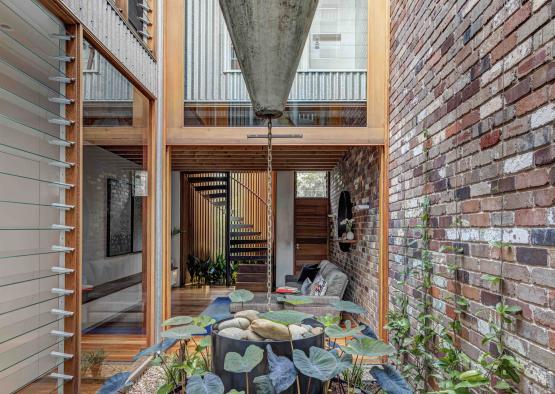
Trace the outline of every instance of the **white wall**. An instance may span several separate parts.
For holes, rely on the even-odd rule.
[[[171,226],[172,230],[175,228],[180,228],[180,207],[181,203],[180,201],[181,195],[180,191],[181,187],[180,182],[180,173],[173,170],[171,178]],[[171,261],[173,266],[180,267],[180,245],[181,235],[177,235],[172,237],[171,244]],[[180,278],[180,273],[178,268],[178,278]]]
[[[285,283],[284,279],[286,275],[294,273],[294,214],[294,171],[281,171],[277,172],[276,209],[276,286],[283,286]]]

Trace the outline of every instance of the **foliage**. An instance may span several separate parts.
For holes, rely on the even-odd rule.
[[[212,325],[216,323],[216,320],[209,316],[204,315],[200,315],[198,316],[193,318],[192,323],[192,324],[196,326],[205,328],[206,327]]]
[[[288,389],[296,380],[297,374],[294,364],[289,358],[275,355],[269,343],[266,347],[269,370],[269,377],[273,387],[278,394]]]
[[[365,327],[364,325],[358,325],[352,326],[351,320],[345,320],[345,330],[337,324],[335,324],[325,328],[325,333],[331,338],[342,338],[354,336],[360,334]]]
[[[193,318],[189,316],[176,316],[166,320],[162,323],[162,326],[176,326],[187,325],[193,322]]]
[[[142,357],[147,356],[155,355],[159,352],[165,352],[174,345],[178,341],[175,339],[165,339],[160,342],[150,347],[149,347],[142,350],[134,356],[133,361],[135,361]]]
[[[251,301],[254,297],[254,295],[251,291],[243,289],[238,289],[229,294],[229,297],[233,303],[242,303]]]
[[[224,387],[223,383],[220,378],[216,375],[212,373],[206,373],[203,377],[199,376],[192,376],[188,381],[186,388],[186,394],[224,394]]]
[[[348,382],[348,384],[358,388],[362,387],[364,370],[359,365],[354,365],[350,368],[342,372],[342,377],[344,381]]]
[[[299,305],[312,304],[313,302],[312,298],[308,296],[296,295],[287,295],[283,296],[277,297],[277,301],[279,302],[283,302],[292,305]]]
[[[363,314],[366,312],[364,308],[350,301],[345,301],[339,300],[341,301],[334,301],[330,303],[330,305],[340,312],[346,312],[356,314]]]
[[[340,322],[341,319],[340,316],[335,316],[330,314],[326,314],[328,315],[316,317],[316,320],[326,327],[329,327]]]
[[[413,391],[405,380],[394,368],[389,365],[384,365],[380,367],[375,366],[371,368],[370,373],[376,380],[380,386],[386,393],[391,394],[412,394]]]
[[[276,311],[271,311],[263,313],[259,315],[260,318],[269,320],[283,325],[298,324],[304,320],[313,317],[312,315],[294,310],[280,310]]]
[[[255,378],[254,377],[253,382],[256,388],[256,394],[276,394],[276,393],[269,375],[261,375]]]
[[[347,345],[341,348],[344,352],[353,355],[367,357],[378,357],[391,355],[395,353],[395,349],[392,345],[384,343],[384,342],[367,337],[358,337],[351,340],[347,341]]]
[[[246,350],[244,356],[242,356],[235,352],[230,352],[226,353],[224,363],[224,369],[227,371],[237,373],[249,373],[262,361],[264,352],[262,349],[255,345],[249,345]]]
[[[132,385],[132,382],[127,382],[131,372],[121,372],[112,376],[106,380],[102,386],[97,392],[97,394],[111,394],[123,392],[126,388]]]
[[[332,352],[329,352],[324,349],[312,346],[309,350],[309,354],[308,358],[302,350],[296,349],[293,352],[293,362],[299,371],[306,376],[325,382],[340,374],[352,365],[352,357],[347,354],[340,358],[336,357]]]
[[[297,197],[327,197],[327,173],[323,171],[316,171],[306,172],[296,172],[296,193]]]
[[[106,358],[106,352],[102,349],[94,351],[87,351],[82,353],[81,360],[81,371],[84,373],[90,368],[98,367],[103,363]]]
[[[161,335],[162,338],[166,338],[180,340],[189,340],[194,335],[202,335],[206,334],[206,330],[204,328],[193,325],[177,327],[162,332]]]

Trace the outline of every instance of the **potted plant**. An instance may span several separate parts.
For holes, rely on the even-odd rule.
[[[85,373],[87,369],[90,369],[91,375],[94,379],[100,376],[103,362],[106,358],[105,350],[101,349],[99,350],[87,352],[84,352],[82,356],[82,366],[81,368]]]
[[[354,222],[355,222],[353,218],[347,219],[346,217],[341,223],[341,224],[346,226],[346,234],[345,238],[348,240],[353,240],[355,237],[353,231]]]

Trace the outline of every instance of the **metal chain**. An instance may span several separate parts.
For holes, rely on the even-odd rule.
[[[267,166],[267,309],[270,311],[272,291],[272,241],[273,219],[272,188],[273,184],[272,169],[272,122],[270,117],[268,120],[268,134],[267,157],[268,161]]]

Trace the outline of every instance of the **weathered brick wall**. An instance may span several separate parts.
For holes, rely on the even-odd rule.
[[[330,260],[339,265],[349,275],[349,283],[346,293],[346,298],[364,306],[369,313],[362,319],[375,330],[377,329],[378,315],[378,292],[379,278],[378,274],[379,258],[378,251],[379,219],[378,215],[379,173],[379,151],[375,148],[354,148],[349,150],[342,160],[330,174],[330,193],[331,213],[337,215],[340,193],[345,190],[350,193],[352,205],[369,205],[369,209],[360,210],[352,213],[355,220],[354,232],[358,242],[352,246],[349,252],[341,251],[337,242],[330,242]],[[334,218],[332,230],[334,238],[338,238],[337,229],[337,220]]]
[[[488,330],[485,318],[476,312],[484,307],[490,308],[502,299],[509,304],[521,306],[523,311],[516,324],[511,325],[506,336],[507,345],[525,364],[525,376],[519,391],[527,393],[546,393],[555,391],[555,155],[554,133],[555,107],[555,18],[555,0],[479,0],[457,1],[421,0],[391,0],[390,109],[390,308],[394,308],[395,288],[410,295],[411,307],[416,305],[418,280],[413,277],[402,287],[397,282],[406,264],[418,266],[420,254],[418,248],[420,204],[426,194],[431,200],[432,247],[434,263],[433,292],[435,313],[447,321],[455,316],[448,297],[457,287],[456,278],[441,276],[454,256],[439,252],[441,246],[459,242],[462,249],[461,270],[458,280],[463,295],[470,300],[469,313],[463,315],[462,350],[475,360],[485,349],[480,340]],[[481,279],[485,272],[505,278],[503,290]],[[512,244],[502,254],[492,241],[502,241]],[[452,227],[455,222],[462,224],[460,229]],[[425,144],[429,149],[427,161]]]

